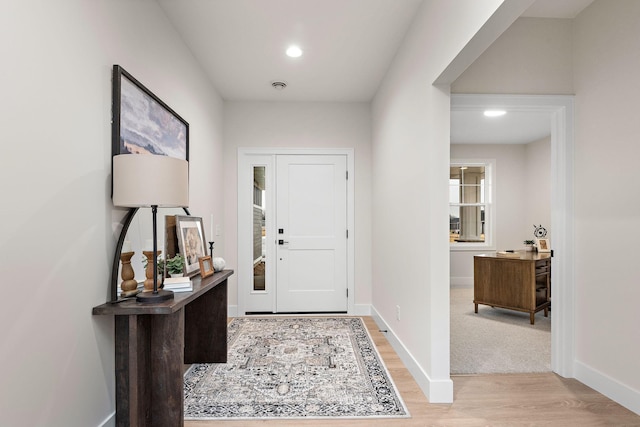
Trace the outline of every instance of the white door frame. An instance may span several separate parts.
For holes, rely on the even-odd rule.
[[[354,259],[355,249],[354,196],[354,150],[337,148],[260,148],[240,147],[238,151],[238,163],[237,167],[238,179],[237,200],[238,230],[237,278],[238,316],[245,316],[247,309],[247,299],[252,287],[252,251],[253,239],[251,202],[252,198],[252,167],[254,160],[263,159],[267,156],[286,155],[345,155],[347,162],[347,225],[349,232],[349,237],[347,241],[347,287],[348,291],[347,304],[347,314],[353,314],[355,301],[355,268]],[[275,209],[275,205],[268,205],[266,209]],[[273,308],[275,308],[275,294],[273,294]],[[265,164],[262,160],[257,164]]]
[[[551,117],[551,207],[551,229],[553,233],[553,245],[556,256],[552,260],[552,272],[553,318],[551,336],[552,343],[551,366],[553,371],[564,377],[574,378],[575,346],[575,312],[574,303],[575,299],[574,264],[574,205],[573,201],[574,187],[574,97],[559,95],[529,95],[451,94],[451,110],[478,110],[488,108],[498,108],[510,111],[537,112],[549,112]]]

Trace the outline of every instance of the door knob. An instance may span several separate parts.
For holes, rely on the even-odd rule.
[[[290,242],[286,241],[285,241],[281,239],[279,241],[278,239],[278,244],[281,245],[287,244]]]

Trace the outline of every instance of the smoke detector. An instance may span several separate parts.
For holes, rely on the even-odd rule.
[[[279,91],[284,89],[287,87],[287,83],[283,81],[273,81],[271,84],[274,89],[279,90]]]

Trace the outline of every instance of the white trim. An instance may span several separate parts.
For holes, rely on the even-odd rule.
[[[375,322],[382,331],[389,342],[398,355],[405,366],[428,399],[430,403],[453,403],[453,383],[451,379],[437,380],[431,379],[391,328],[384,320],[374,307],[371,307],[372,317]]]
[[[574,163],[573,159],[574,149],[573,131],[574,127],[574,97],[561,95],[519,95],[451,94],[451,110],[478,110],[486,108],[499,108],[511,111],[548,112],[551,116],[551,165],[553,185],[551,189],[551,227],[553,231],[555,256],[552,260],[554,320],[552,324],[552,355],[551,366],[553,371],[564,377],[573,377],[575,364],[575,311],[574,307],[575,287],[573,249],[574,245],[573,176]]]
[[[241,261],[245,258],[240,254],[245,248],[245,230],[241,227],[244,209],[241,194],[248,177],[242,173],[251,157],[260,156],[293,155],[346,155],[348,177],[347,184],[347,227],[349,231],[349,237],[347,241],[347,287],[348,291],[347,306],[347,312],[350,316],[355,313],[355,238],[356,234],[354,209],[355,203],[355,190],[354,149],[350,148],[261,148],[239,147],[237,156],[238,166],[237,170],[238,178],[238,252],[237,278],[238,305],[236,309],[236,315],[242,315],[246,314],[245,305],[245,289],[242,289],[242,284],[246,282],[246,273],[241,266]],[[266,206],[276,206],[270,202]]]
[[[473,288],[474,284],[474,280],[473,276],[469,277],[450,277],[450,287],[453,288]]]
[[[351,313],[351,315],[356,316],[371,316],[371,313],[372,309],[370,304],[355,304],[354,306],[353,313]]]
[[[575,361],[575,378],[586,385],[592,388],[630,410],[640,415],[640,391],[634,389],[579,361]]]
[[[98,427],[115,427],[116,423],[116,413],[114,410],[110,415],[105,418],[105,420],[98,424]]]
[[[227,308],[227,316],[230,317],[240,317],[238,313],[239,313],[238,309],[238,305],[228,305]]]

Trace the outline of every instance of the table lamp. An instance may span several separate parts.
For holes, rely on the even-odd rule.
[[[174,298],[173,291],[158,290],[157,265],[157,207],[188,207],[188,161],[167,156],[147,154],[121,154],[113,157],[113,193],[112,198],[114,206],[135,208],[144,207],[151,207],[153,219],[153,292],[140,292],[136,297],[138,302],[147,303],[155,303]]]

